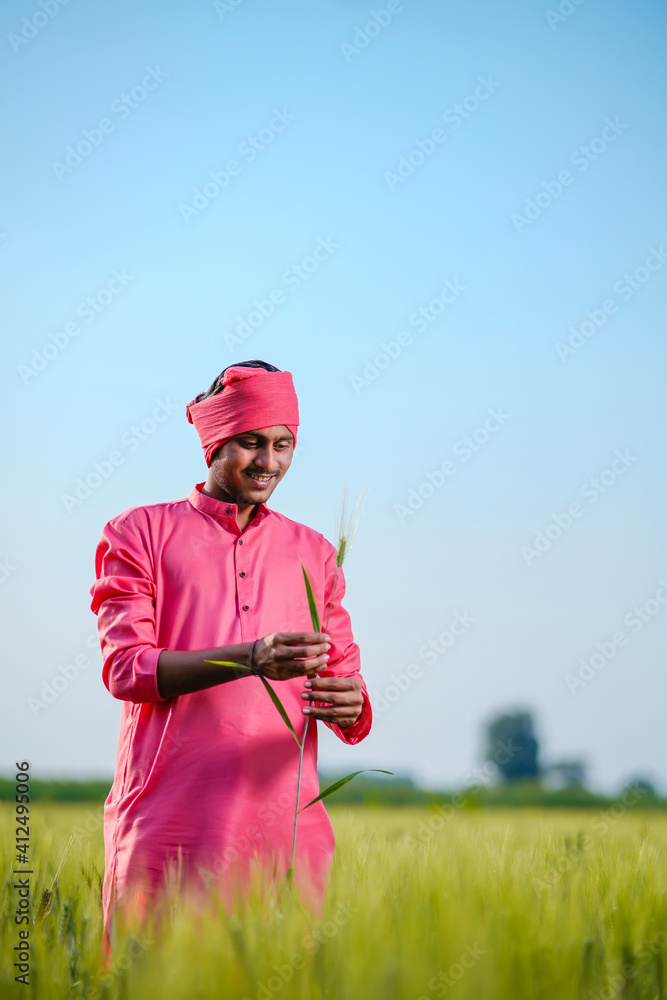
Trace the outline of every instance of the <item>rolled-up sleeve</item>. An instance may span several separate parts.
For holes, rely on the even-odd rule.
[[[155,607],[156,588],[147,525],[143,526],[126,514],[112,520],[105,526],[95,553],[96,581],[90,591],[92,598],[91,609],[97,614],[99,635],[103,661],[102,681],[116,699],[134,702],[166,701],[159,693],[157,682],[157,665],[162,648],[156,648]]]
[[[320,676],[358,677],[361,682],[364,702],[361,713],[356,722],[350,726],[344,727],[328,722],[324,722],[342,741],[353,745],[362,741],[370,731],[372,723],[372,711],[369,697],[365,682],[360,672],[360,650],[353,638],[350,616],[341,603],[345,593],[346,585],[342,567],[339,567],[336,576],[335,553],[332,545],[332,554],[327,562],[326,611],[322,625],[324,631],[330,603],[331,610],[326,630],[330,637],[331,647],[329,651],[330,659],[325,670],[320,671]]]

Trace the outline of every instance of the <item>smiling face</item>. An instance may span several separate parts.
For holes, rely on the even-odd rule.
[[[213,455],[206,484],[206,492],[217,499],[237,504],[241,508],[267,501],[278,483],[286,473],[291,463],[294,450],[294,437],[284,424],[271,427],[248,431],[234,436],[218,448]]]

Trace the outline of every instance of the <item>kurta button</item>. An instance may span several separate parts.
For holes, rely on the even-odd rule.
[[[231,507],[226,509],[226,514],[229,515],[232,513]]]
[[[243,609],[245,611],[249,610],[249,606],[244,604]]]
[[[246,576],[246,572],[245,571],[241,571],[239,574],[240,577],[244,577]]]
[[[243,543],[243,540],[241,539],[238,540],[239,544],[240,545],[244,544]]]

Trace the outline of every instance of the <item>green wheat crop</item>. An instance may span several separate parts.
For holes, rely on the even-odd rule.
[[[253,897],[228,914],[219,903],[194,911],[174,903],[159,933],[149,929],[120,935],[108,971],[100,959],[101,918],[100,881],[104,863],[100,806],[35,803],[31,807],[32,877],[29,989],[14,983],[13,958],[18,929],[14,922],[16,891],[12,887],[14,816],[9,802],[0,809],[0,840],[3,865],[0,995],[42,998],[161,1000],[274,1000],[366,1000],[429,1000],[444,996],[462,1000],[610,1000],[652,1000],[665,996],[667,940],[667,817],[631,809],[619,818],[610,812],[509,810],[330,808],[337,844],[325,910],[320,920],[302,909],[292,893],[262,900],[260,882]]]

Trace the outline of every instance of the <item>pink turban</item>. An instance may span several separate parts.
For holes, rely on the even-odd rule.
[[[222,378],[223,390],[199,402],[192,401],[186,408],[188,421],[193,424],[199,436],[208,467],[215,450],[233,436],[247,431],[280,425],[286,425],[293,435],[295,445],[299,421],[298,402],[291,373],[286,371],[270,372],[262,368],[234,366],[227,369]]]

